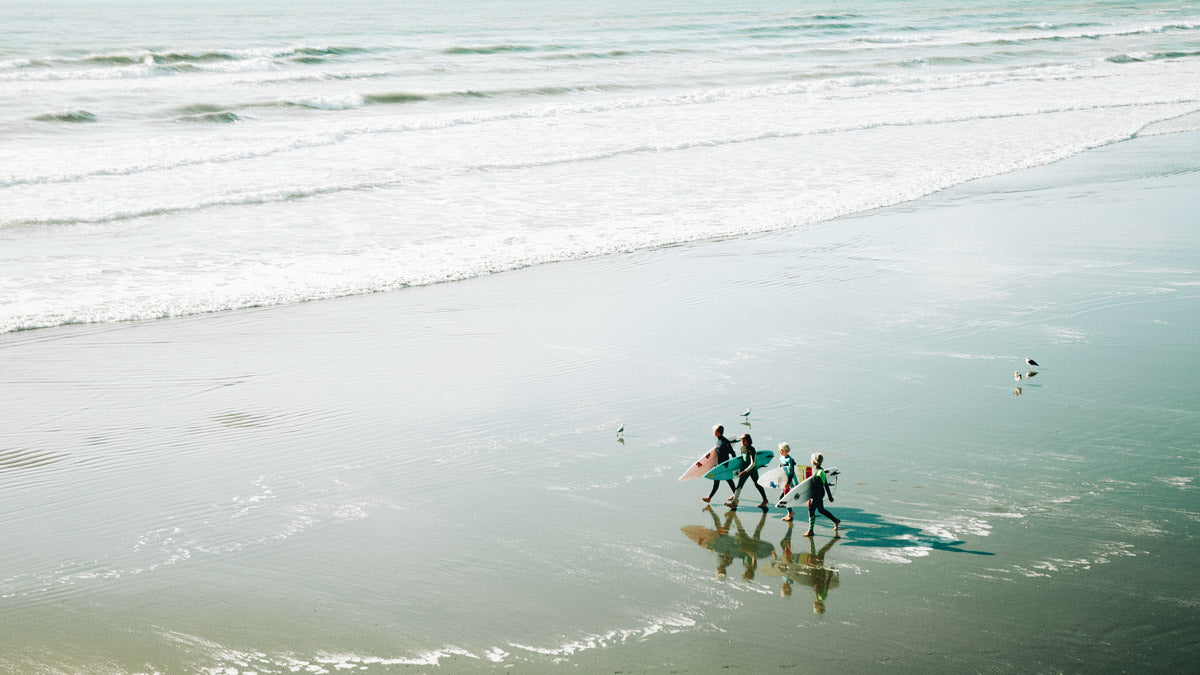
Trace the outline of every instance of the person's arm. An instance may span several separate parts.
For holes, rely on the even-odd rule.
[[[755,453],[751,452],[743,452],[742,454],[744,466],[742,470],[737,473],[738,478],[739,477],[755,468]]]
[[[834,501],[833,495],[827,479],[827,474],[822,470],[822,484],[830,502]]]

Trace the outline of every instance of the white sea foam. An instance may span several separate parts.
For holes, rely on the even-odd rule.
[[[370,654],[318,652],[306,656],[301,650],[285,653],[271,653],[234,648],[197,636],[173,632],[162,634],[167,640],[204,653],[213,664],[203,668],[202,672],[214,674],[260,672],[272,672],[283,668],[291,672],[328,673],[370,669],[377,666],[436,667],[458,660],[465,663],[480,662],[512,666],[538,658],[545,658],[552,662],[558,662],[579,652],[615,646],[631,641],[646,640],[656,635],[676,633],[696,627],[696,622],[688,616],[673,615],[647,621],[646,625],[591,634],[550,646],[540,646],[514,643],[502,646],[491,646],[476,650],[453,645],[425,650],[418,650],[406,655],[383,656]]]
[[[0,268],[4,269],[0,332],[64,324],[164,317],[373,292],[472,277],[532,265],[712,238],[797,227],[920,197],[962,182],[1044,164],[1143,133],[1184,132],[1200,118],[1200,62],[1193,58],[1161,58],[1164,36],[1193,34],[1195,18],[1180,12],[1149,25],[1129,25],[1123,17],[975,25],[946,18],[933,31],[882,23],[865,35],[856,24],[803,32],[767,16],[753,32],[731,24],[678,32],[630,23],[636,44],[606,44],[589,34],[561,43],[539,39],[539,18],[508,26],[503,42],[431,26],[403,38],[372,30],[297,43],[202,39],[138,51],[85,42],[59,50],[11,48],[0,66],[0,80],[15,93],[0,104],[0,150]],[[237,124],[177,124],[181,118]],[[562,59],[575,52],[604,58]],[[1086,340],[1063,332],[1059,341]]]

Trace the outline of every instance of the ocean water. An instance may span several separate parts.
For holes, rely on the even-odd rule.
[[[0,673],[593,672],[1186,672],[1199,659],[1200,459],[1200,236],[1195,212],[1200,183],[1200,6],[1168,3],[550,3],[0,3]],[[675,479],[710,443],[715,422],[769,450],[786,440],[800,459],[817,450],[842,471],[831,508],[848,526],[840,539],[821,521],[814,541],[753,505],[703,510],[708,484]]]
[[[66,327],[0,335],[0,533],[0,673],[183,673],[592,672],[1186,672],[1200,655],[1200,589],[1194,581],[1200,538],[1196,336],[1200,334],[1200,232],[1196,226],[1200,133],[1119,143],[1044,167],[960,186],[918,201],[822,226],[608,256],[398,292],[170,320]],[[737,510],[702,508],[708,482],[675,480],[709,446],[715,422],[769,450],[788,441],[800,460],[819,450],[842,472],[830,508],[848,527],[838,540],[823,521],[810,542],[748,497]]]
[[[374,292],[483,275],[544,263],[748,233],[789,229],[908,200],[971,180],[1040,165],[1139,135],[1184,131],[1200,127],[1200,10],[1192,2],[852,2],[848,3],[487,0],[323,3],[309,0],[187,3],[170,0],[0,2],[0,333],[66,324],[168,317]]]

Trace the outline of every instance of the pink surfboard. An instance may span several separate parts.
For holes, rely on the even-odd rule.
[[[702,476],[715,467],[718,454],[716,448],[713,448],[695,462],[683,473],[679,479],[681,481],[691,480]]]

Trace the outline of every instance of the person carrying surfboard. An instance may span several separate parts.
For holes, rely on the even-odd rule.
[[[737,506],[740,493],[746,482],[750,480],[762,497],[760,508],[766,509],[769,503],[764,490],[758,483],[758,477],[756,451],[752,444],[752,440],[750,434],[745,434],[740,438],[742,445],[743,469],[736,474],[739,479],[733,497],[724,504],[732,508]]]
[[[717,446],[714,448],[717,452],[716,465],[719,465],[732,458],[735,453],[730,440],[724,437],[724,429],[723,425],[716,425],[713,429],[713,433],[717,440]],[[721,480],[714,480],[710,494],[706,497],[702,497],[702,501],[708,503],[718,490]],[[731,478],[727,482],[732,492],[736,490],[735,486]]]
[[[839,534],[840,521],[824,508],[823,497],[827,494],[831,504],[834,500],[828,481],[828,476],[822,466],[823,455],[819,453],[814,453],[811,458],[813,470],[813,477],[815,484],[812,497],[808,502],[809,528],[802,536],[812,537],[815,524],[815,514],[818,512],[833,521],[835,537]]]
[[[781,497],[786,496],[789,491],[798,484],[795,466],[795,459],[790,457],[790,447],[788,443],[784,442],[779,444],[780,462],[780,468],[784,470],[785,480],[784,488]],[[790,523],[793,519],[793,509],[789,508],[786,515],[781,519]]]

